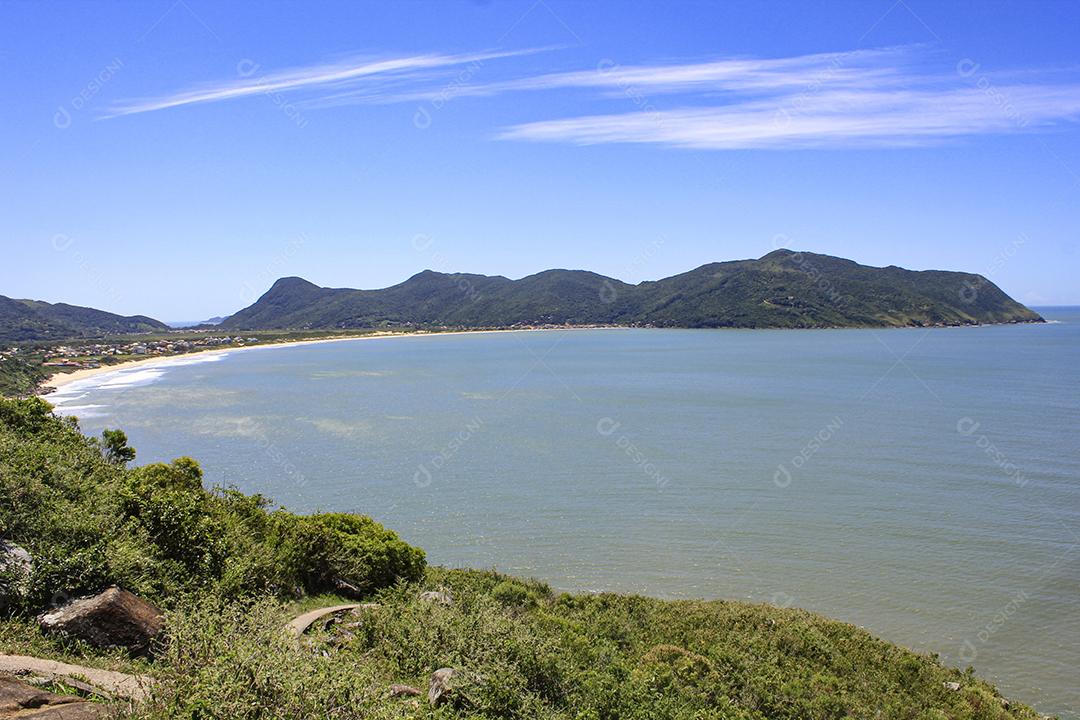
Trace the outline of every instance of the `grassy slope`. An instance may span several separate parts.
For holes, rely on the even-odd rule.
[[[544,585],[483,572],[430,569],[418,576],[414,551],[372,524],[270,512],[261,502],[200,489],[194,463],[131,469],[103,457],[100,447],[34,400],[0,400],[0,536],[27,546],[38,560],[28,594],[9,600],[8,621],[0,621],[0,650],[72,658],[89,665],[138,669],[158,676],[159,689],[146,705],[118,710],[133,718],[613,718],[1035,718],[1033,711],[1015,704],[1006,709],[990,685],[876,638],[857,628],[802,611],[733,602],[675,602],[610,594],[583,596],[553,593]],[[42,637],[29,618],[53,601],[50,592],[88,592],[113,581],[136,590],[169,609],[169,641],[157,662],[147,665]],[[330,570],[365,588],[382,606],[345,633],[314,635],[310,644],[295,644],[280,631],[286,619],[326,589]],[[423,702],[389,698],[385,689],[393,682],[425,687],[430,672],[447,665],[463,671],[458,704],[433,710]],[[417,600],[422,588],[448,589],[456,600],[449,608]],[[415,579],[392,582],[407,570]],[[946,689],[945,682],[960,682],[960,691]]]

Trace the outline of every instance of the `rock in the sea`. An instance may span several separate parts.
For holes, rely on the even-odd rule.
[[[106,717],[107,708],[103,705],[86,702],[79,697],[58,695],[40,690],[7,675],[0,675],[0,718],[32,718],[36,720],[95,720]]]
[[[420,594],[419,599],[426,602],[430,602],[448,606],[453,605],[453,598],[451,594],[444,590],[437,590],[435,591],[427,591]]]
[[[98,648],[124,648],[134,655],[145,655],[150,652],[153,639],[163,630],[164,620],[162,613],[154,606],[131,593],[115,586],[95,596],[80,598],[56,610],[44,614],[39,617],[40,626],[45,632],[56,633],[80,640]]]
[[[452,700],[454,695],[453,680],[458,674],[456,670],[452,668],[443,668],[435,671],[432,675],[429,682],[428,697],[429,703],[436,707]]]
[[[422,695],[422,691],[414,687],[402,684],[394,684],[389,687],[389,693],[391,697],[410,697]]]
[[[0,540],[0,611],[4,610],[15,598],[28,590],[29,579],[33,569],[33,559],[29,552],[23,548],[9,541]]]

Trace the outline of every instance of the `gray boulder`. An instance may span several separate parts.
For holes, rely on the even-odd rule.
[[[5,610],[16,599],[28,591],[30,578],[33,568],[33,559],[29,552],[23,548],[9,541],[0,540],[0,611]]]
[[[420,594],[419,598],[421,601],[434,603],[449,606],[453,604],[453,598],[451,594],[444,590],[437,590],[435,591],[427,591]]]
[[[99,595],[77,599],[58,609],[41,615],[38,619],[43,631],[77,639],[97,648],[122,648],[134,655],[146,655],[150,653],[153,640],[164,628],[164,617],[156,607],[129,592],[113,586]]]

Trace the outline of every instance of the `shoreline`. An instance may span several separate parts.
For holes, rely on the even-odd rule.
[[[506,328],[496,328],[469,330],[427,331],[377,331],[356,335],[334,337],[276,341],[262,344],[205,349],[187,353],[142,358],[94,368],[85,368],[66,373],[57,372],[44,380],[31,395],[44,397],[70,384],[99,375],[145,365],[168,362],[175,359],[260,349],[310,345],[357,340],[369,340],[391,338],[423,337],[564,330],[637,329],[632,326],[608,325],[583,325],[585,326]],[[976,328],[1025,324],[1038,325],[1051,323],[1042,318],[1031,320],[967,325],[963,324],[916,327],[900,326],[880,328],[876,327],[764,328],[664,328],[659,329],[714,330],[854,330],[873,329],[882,330]]]
[[[206,356],[253,350],[312,345],[359,340],[370,340],[390,338],[425,337],[474,334],[525,332],[536,332],[552,329],[606,329],[602,327],[563,328],[517,328],[461,330],[438,332],[413,331],[409,332],[379,331],[357,335],[334,337],[278,341],[261,344],[204,349],[191,352],[142,358],[94,368],[86,368],[68,372],[58,372],[44,380],[33,394],[41,397],[45,397],[70,384],[96,376],[142,366],[165,364],[178,359],[200,356]]]

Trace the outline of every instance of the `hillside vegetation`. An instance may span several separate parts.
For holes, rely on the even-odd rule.
[[[10,342],[72,339],[86,337],[100,337],[105,335],[149,332],[168,330],[168,326],[161,322],[145,316],[122,316],[100,310],[61,303],[51,304],[43,301],[21,300],[0,296],[0,342]]]
[[[504,277],[424,271],[401,284],[379,290],[324,289],[300,278],[282,278],[254,304],[223,320],[223,329],[398,327],[402,326],[505,327],[517,325],[602,324],[702,328],[790,328],[923,326],[1042,321],[1037,314],[1015,301],[981,275],[939,271],[911,271],[896,267],[876,268],[825,255],[778,250],[758,259],[709,264],[663,280],[633,285],[586,271],[550,270],[514,281]]]
[[[0,396],[6,397],[27,395],[34,391],[46,378],[46,373],[40,361],[32,361],[14,357],[0,357]]]
[[[232,490],[204,490],[198,465],[191,459],[129,468],[134,454],[117,430],[93,440],[80,434],[74,421],[56,418],[41,399],[0,400],[0,539],[20,544],[35,557],[28,584],[0,576],[0,651],[80,658],[81,663],[123,667],[135,662],[41,636],[32,617],[65,598],[117,583],[167,609],[166,631],[153,661],[138,660],[138,669],[158,679],[148,700],[114,707],[118,717],[242,720],[317,718],[541,718],[579,720],[719,718],[774,719],[890,718],[919,720],[1037,718],[1029,708],[1002,700],[991,686],[972,676],[875,638],[861,629],[798,610],[723,601],[664,601],[634,596],[558,594],[542,583],[482,572],[425,567],[424,554],[367,517],[341,514],[296,515]],[[315,595],[329,590],[379,603],[358,618],[296,641],[281,630],[296,608],[334,604],[340,598]],[[392,697],[387,688],[398,682],[425,688],[432,671],[449,667],[458,671],[451,701],[433,707],[425,698]],[[446,603],[424,598],[422,590],[437,590]]]

